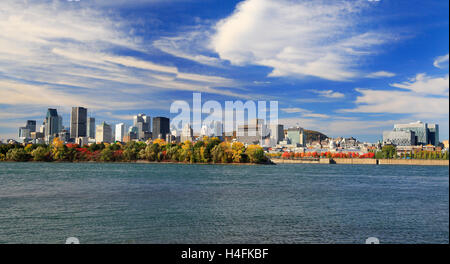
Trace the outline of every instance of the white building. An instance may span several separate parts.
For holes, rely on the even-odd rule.
[[[123,142],[123,138],[125,137],[126,133],[126,125],[123,123],[118,123],[120,124],[116,124],[115,131],[115,141]]]
[[[110,125],[109,125],[105,122],[104,121],[101,125],[97,125],[96,130],[96,143],[103,143],[101,142],[107,143],[111,143],[113,138],[112,135],[112,129]]]
[[[207,125],[203,125],[200,131],[200,137],[206,137],[204,136],[208,137],[211,136],[212,132],[211,134],[210,129]]]
[[[181,135],[181,142],[189,141],[193,141],[193,130],[190,124],[188,122],[183,128]]]
[[[219,121],[214,121],[213,123],[213,127],[212,136],[215,137],[222,138],[223,136],[223,126],[221,122]]]

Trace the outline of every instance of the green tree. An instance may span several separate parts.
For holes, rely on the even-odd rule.
[[[100,160],[104,162],[109,162],[114,161],[114,151],[109,148],[104,148],[101,152],[100,156]]]
[[[264,153],[264,152],[263,148],[257,145],[251,145],[247,147],[246,153],[248,156],[250,162],[253,163],[262,163],[267,161],[267,159]]]
[[[395,146],[391,145],[386,145],[382,147],[383,158],[390,159],[394,158],[396,155],[396,150]]]
[[[50,151],[49,149],[42,146],[39,146],[31,152],[31,154],[33,158],[34,161],[50,161]]]
[[[29,161],[31,157],[31,155],[21,148],[13,148],[15,149],[10,149],[6,155],[6,159],[10,161],[22,162]]]

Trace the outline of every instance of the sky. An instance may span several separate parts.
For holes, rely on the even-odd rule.
[[[173,118],[169,111],[171,103],[176,100],[192,101],[192,92],[201,92],[203,100],[216,100],[222,103],[226,100],[270,100],[279,102],[279,122],[287,127],[297,125],[322,132],[331,137],[355,137],[363,141],[376,142],[382,138],[382,131],[392,129],[393,124],[420,121],[440,124],[440,140],[448,139],[449,131],[449,1],[397,0],[246,0],[137,0],[133,1],[117,0],[2,0],[0,7],[0,139],[17,138],[18,130],[29,118],[41,124],[49,107],[56,108],[63,117],[65,126],[69,126],[71,106],[85,106],[97,122],[132,124],[132,116],[139,113]]]

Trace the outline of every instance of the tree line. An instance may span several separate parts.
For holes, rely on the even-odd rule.
[[[107,162],[130,162],[141,160],[160,162],[209,163],[250,163],[261,164],[269,161],[264,152],[263,148],[258,145],[250,145],[246,147],[240,142],[229,143],[216,138],[205,137],[197,142],[186,141],[182,143],[167,143],[163,140],[157,139],[149,143],[132,141],[125,144],[119,143],[102,143],[98,144],[94,143],[88,146],[80,146],[76,144],[65,144],[56,137],[51,144],[47,145],[43,144],[29,144],[25,146],[20,144],[8,144],[0,145],[0,161],[15,161],[19,162],[32,161],[56,161],[75,162],[84,161]]]

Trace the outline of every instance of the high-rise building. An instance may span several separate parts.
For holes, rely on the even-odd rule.
[[[45,138],[46,142],[50,143],[53,139],[53,138],[57,136],[60,130],[60,117],[59,117],[56,109],[49,108],[47,112],[46,118],[45,121]]]
[[[203,125],[201,128],[200,132],[200,136],[203,137],[207,136],[206,137],[212,136],[211,135],[210,128],[206,125]]]
[[[91,117],[89,117],[87,121],[87,137],[90,138],[95,138],[96,134],[96,131],[95,118]]]
[[[109,125],[105,122],[101,123],[103,124],[97,125],[96,130],[96,143],[111,143],[112,141],[112,129],[110,125]]]
[[[58,115],[58,131],[60,131],[64,129],[63,123],[63,119],[61,115]]]
[[[294,145],[304,147],[306,146],[306,136],[304,132],[304,129],[300,127],[296,127],[292,128],[289,128],[287,131],[287,137],[292,145]]]
[[[255,120],[250,120],[249,124],[239,125],[238,124],[237,134],[236,132],[237,141],[249,145],[254,144],[258,144],[263,145],[267,137],[268,139],[270,135],[269,130],[265,124],[263,119],[253,119]]]
[[[212,136],[214,137],[218,137],[218,138],[222,139],[223,135],[223,126],[221,122],[219,121],[214,121],[213,123],[213,127]]]
[[[284,140],[284,126],[280,124],[275,124],[277,125],[272,125],[270,126],[271,132],[270,137],[272,141],[276,144],[280,143],[279,142]]]
[[[30,132],[36,132],[36,120],[27,120],[26,127],[26,128],[30,129]]]
[[[144,114],[139,114],[133,117],[133,126],[137,127],[138,128],[138,132],[137,135],[139,140],[145,140],[149,138],[150,138],[151,121],[150,116],[148,116]]]
[[[70,138],[70,132],[68,130],[64,129],[62,129],[58,134],[59,139],[63,142],[68,142]]]
[[[31,139],[31,132],[29,128],[24,127],[20,127],[19,130],[18,136],[20,141],[24,142],[28,139]]]
[[[439,125],[437,124],[428,124],[428,133],[429,131],[428,139],[428,143],[435,146],[438,146],[440,142],[439,141]]]
[[[87,135],[87,109],[83,107],[72,107],[71,118],[70,134],[70,138],[86,137]]]
[[[164,139],[166,139],[166,135],[169,134],[170,134],[170,122],[169,118],[163,117],[155,117],[154,116],[153,121],[152,138],[155,139],[159,138]]]
[[[120,124],[116,124],[115,133],[115,141],[123,142],[123,140],[126,135],[126,127],[124,123],[118,123]]]
[[[190,124],[188,123],[183,127],[181,135],[181,142],[189,141],[193,141],[193,130]]]

